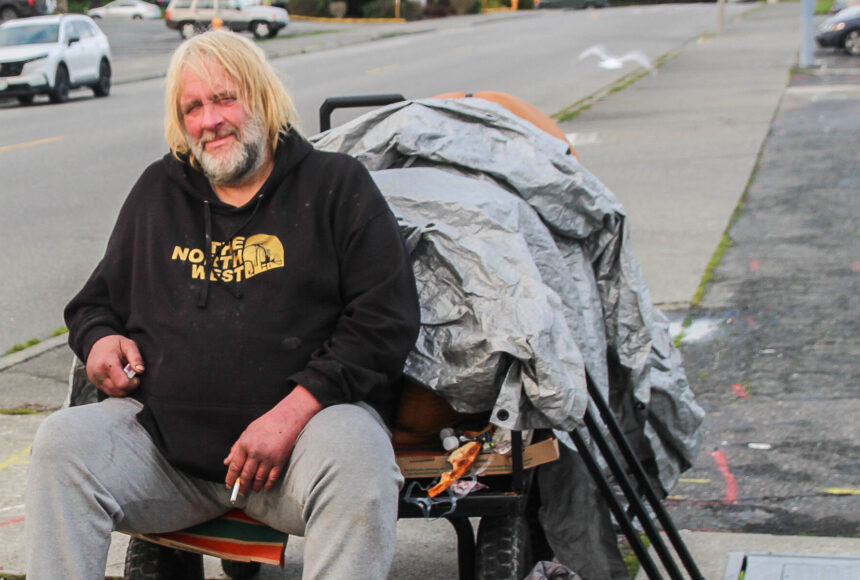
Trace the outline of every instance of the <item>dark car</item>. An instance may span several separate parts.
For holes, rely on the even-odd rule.
[[[6,21],[22,17],[52,14],[55,12],[57,4],[55,0],[0,0],[0,21]]]
[[[849,6],[824,21],[818,28],[815,38],[819,46],[824,47],[841,48],[848,54],[860,56],[860,6]]]

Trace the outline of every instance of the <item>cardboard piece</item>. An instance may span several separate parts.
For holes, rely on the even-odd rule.
[[[398,465],[405,478],[438,478],[442,473],[451,470],[451,465],[446,461],[449,454],[421,453],[411,453],[407,451],[397,454],[396,459]],[[523,454],[523,467],[527,469],[556,460],[560,457],[557,438],[552,437],[525,447]],[[508,474],[512,472],[512,459],[510,455],[503,455],[492,453],[485,453],[478,456],[470,473],[478,473],[482,475],[497,475]]]

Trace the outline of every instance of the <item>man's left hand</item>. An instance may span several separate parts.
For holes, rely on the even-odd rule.
[[[241,477],[240,492],[243,495],[250,491],[270,490],[282,475],[300,433],[309,420],[322,409],[322,405],[303,386],[299,385],[274,408],[251,423],[237,440],[224,462],[228,467],[226,482],[228,489],[232,489],[237,477]]]

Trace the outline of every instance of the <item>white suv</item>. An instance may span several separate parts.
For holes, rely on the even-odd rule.
[[[216,20],[224,27],[237,32],[250,31],[257,38],[273,37],[290,22],[287,11],[278,7],[259,5],[252,5],[246,0],[171,0],[165,12],[165,20],[168,28],[178,30],[183,38],[188,38],[212,26]]]
[[[0,98],[15,97],[23,104],[30,104],[36,94],[47,94],[52,102],[59,103],[68,100],[70,88],[88,87],[99,97],[108,96],[111,85],[110,47],[107,37],[89,17],[82,15],[62,14],[11,20],[0,25]]]

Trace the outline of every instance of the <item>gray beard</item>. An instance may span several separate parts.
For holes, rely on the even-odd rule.
[[[199,163],[203,173],[213,185],[224,185],[233,186],[238,185],[255,174],[265,163],[266,136],[262,121],[257,116],[248,119],[241,132],[237,130],[237,140],[229,154],[221,158],[217,158],[205,151],[205,144],[216,136],[207,136],[197,140],[192,138],[186,132],[186,138],[192,153]]]

